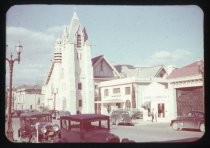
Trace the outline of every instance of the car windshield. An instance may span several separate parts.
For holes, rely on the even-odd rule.
[[[41,117],[34,117],[30,118],[31,124],[32,125],[36,124],[38,122],[50,122],[50,120],[49,116],[45,116]]]
[[[129,115],[129,113],[127,112],[122,112],[122,115]]]
[[[93,121],[88,121],[82,122],[69,120],[63,119],[61,122],[62,126],[61,127],[67,130],[76,131],[81,131],[81,129],[85,129],[83,130],[87,131],[95,129],[108,129],[108,127],[107,120]]]

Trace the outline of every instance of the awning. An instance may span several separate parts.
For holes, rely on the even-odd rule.
[[[141,106],[145,109],[150,109],[151,107],[151,101],[145,101]]]
[[[109,100],[95,101],[95,103],[124,103],[125,101],[121,99],[109,99]]]

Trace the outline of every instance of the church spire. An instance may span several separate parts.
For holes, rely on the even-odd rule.
[[[72,19],[73,20],[77,19],[78,21],[79,19],[77,14],[74,10],[74,13]]]

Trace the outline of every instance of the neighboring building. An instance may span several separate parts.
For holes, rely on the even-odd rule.
[[[115,67],[118,71],[121,76],[120,79],[101,82],[99,85],[101,99],[94,102],[101,105],[101,113],[107,114],[108,108],[114,109],[121,108],[136,108],[142,110],[144,114],[144,120],[151,120],[150,115],[153,109],[156,115],[158,122],[165,121],[167,122],[176,117],[184,114],[191,110],[197,110],[204,111],[204,107],[203,74],[203,61],[198,61],[184,67],[180,68],[167,67],[167,69],[162,66],[148,67],[135,67],[131,65],[116,65]]]
[[[147,86],[145,88],[142,96],[143,104],[141,105],[144,109],[144,120],[151,120],[151,119],[150,115],[153,111],[158,122],[161,121],[166,121],[170,120],[170,110],[173,105],[171,101],[171,98],[169,98],[168,87],[168,83],[166,79],[164,81],[161,82],[153,81]]]
[[[163,86],[167,88],[167,82],[165,78],[166,72],[163,66],[151,67],[138,67],[138,68],[128,65],[120,65],[116,66],[115,66],[118,71],[124,78],[102,82],[99,85],[100,90],[101,100],[94,102],[100,104],[101,104],[101,113],[107,114],[107,111],[110,106],[111,109],[124,108],[135,108],[143,110],[142,105],[144,105],[147,100],[145,102],[144,97],[145,96],[146,96],[144,91],[152,82],[156,82]],[[151,108],[151,105],[147,107]]]
[[[156,77],[157,78],[162,78],[167,76],[167,73],[163,65],[160,65],[152,67],[135,67],[131,65],[115,65],[115,67],[122,77],[129,77],[142,78],[140,79],[145,78],[152,78]]]
[[[70,25],[65,27],[63,34],[61,39],[56,40],[54,54],[54,58],[50,70],[46,79],[42,90],[45,95],[45,104],[49,109],[62,110],[69,110],[72,114],[79,113],[94,113],[94,92],[93,69],[91,59],[91,46],[88,40],[88,36],[85,28],[81,25],[78,17],[76,13],[74,12]]]
[[[101,82],[115,79],[119,79],[121,77],[119,73],[111,63],[102,55],[92,58],[93,72],[94,77],[95,93],[95,101],[100,101],[100,91],[98,86],[100,83]],[[97,103],[95,103],[95,113],[101,113],[101,104]]]
[[[40,110],[41,106],[43,106],[43,102],[44,96],[45,95],[41,94],[41,87],[37,85],[33,86],[25,85],[21,85],[23,86],[18,86],[13,93],[12,110],[20,110],[31,109]]]
[[[173,116],[171,117],[174,117],[186,114],[188,111],[195,110],[204,111],[204,86],[203,82],[204,76],[204,64],[202,60],[201,61],[197,61],[191,64],[185,66],[181,68],[174,69],[171,74],[167,77],[169,85],[169,92],[171,100],[174,104],[171,109]]]

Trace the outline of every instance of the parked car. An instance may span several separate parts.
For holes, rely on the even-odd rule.
[[[127,110],[129,113],[132,119],[143,119],[143,112],[138,109],[136,109],[132,108],[134,109],[129,109]]]
[[[177,117],[176,119],[172,120],[171,121],[170,125],[174,130],[191,129],[198,129],[203,132],[205,131],[205,130],[204,113],[199,111],[192,111],[188,113],[184,116]]]
[[[112,112],[110,116],[111,123],[116,125],[123,124],[127,124],[132,125],[132,120],[131,116],[128,111],[124,110],[116,110],[112,111]]]
[[[53,110],[48,111],[50,112],[53,119],[55,119],[59,120],[61,116],[68,116],[72,114],[68,111],[63,111]]]
[[[19,116],[23,113],[34,112],[40,112],[38,110],[32,109],[25,109],[23,110],[15,110],[11,113],[12,117],[21,117]]]
[[[20,114],[23,113],[23,110],[15,110],[11,113],[12,117],[20,117]]]
[[[110,133],[110,121],[109,116],[104,115],[100,114],[75,114],[77,115],[62,116],[60,117],[61,133],[61,137],[59,141],[59,142],[64,143],[72,143],[76,142],[76,143],[80,142],[93,143],[120,142],[120,138],[114,134]]]
[[[33,142],[37,143],[42,142],[53,142],[57,137],[57,140],[60,135],[60,129],[59,125],[55,124],[52,123],[52,118],[50,113],[32,112],[27,112],[29,113],[24,113],[20,115],[20,128],[18,131],[18,136],[22,142],[26,140],[26,142]]]
[[[69,111],[59,111],[59,113],[57,119],[60,119],[61,116],[67,116],[71,115]]]

